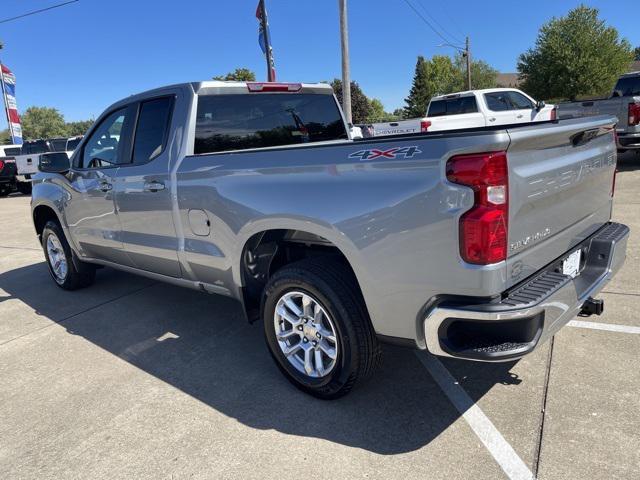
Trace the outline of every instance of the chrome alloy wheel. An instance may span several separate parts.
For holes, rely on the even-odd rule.
[[[315,299],[308,294],[300,291],[291,291],[281,296],[276,305],[274,315],[274,327],[277,341],[282,352],[292,366],[302,373],[310,377],[319,378],[326,376],[335,368],[338,351],[338,346],[336,338],[336,331],[333,322],[324,307]]]
[[[68,269],[67,259],[66,258],[65,253],[59,239],[55,234],[51,233],[47,238],[46,245],[49,262],[50,266],[55,278],[58,283],[63,283],[67,277]]]

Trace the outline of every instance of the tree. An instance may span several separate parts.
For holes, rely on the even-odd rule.
[[[214,75],[213,80],[230,81],[256,81],[256,77],[254,72],[246,68],[237,68],[232,72],[230,72],[225,75],[215,76]]]
[[[634,50],[633,56],[634,54],[634,60],[636,61],[640,61],[640,46],[636,47]]]
[[[355,81],[351,81],[351,93],[352,115],[352,120],[354,124],[365,123],[372,113],[372,107],[370,101]],[[340,104],[342,105],[342,83],[340,79],[335,79],[330,83]]]
[[[473,89],[478,89],[493,88],[497,86],[497,79],[498,71],[482,60],[472,60],[471,65],[471,85]],[[466,80],[467,76],[466,69],[466,59],[463,54],[458,53],[455,58],[454,62],[457,78],[456,82],[457,84],[456,88],[450,91],[458,91],[466,89]]]
[[[91,126],[92,126],[94,122],[93,118],[89,120],[69,122],[66,123],[66,135],[71,136],[69,137],[84,135]]]
[[[0,145],[8,145],[12,143],[9,131],[8,129],[5,129],[0,131]]]
[[[400,119],[402,115],[402,109],[397,109],[401,112],[399,114],[386,112],[382,103],[379,99],[373,99],[370,100],[371,111],[365,123],[387,122],[394,121]]]
[[[464,89],[466,74],[466,65],[462,71],[457,64],[454,64],[449,56],[437,55],[426,61],[422,56],[418,56],[412,88],[409,95],[405,101],[406,105],[404,114],[405,118],[425,117],[428,103],[434,95],[450,93]]]
[[[518,70],[523,80],[523,88],[536,98],[568,98],[574,101],[577,96],[596,95],[603,94],[610,90],[618,76],[626,71],[633,58],[633,54],[629,41],[620,38],[617,30],[598,18],[598,10],[581,5],[568,13],[565,17],[553,18],[540,29],[534,48],[530,49],[519,57]]]
[[[405,118],[417,117],[421,117],[425,115],[427,103],[432,95],[428,82],[428,66],[427,62],[423,56],[418,56],[415,68],[413,82],[409,95],[405,100],[406,105],[404,109],[404,114]]]
[[[66,126],[62,114],[55,108],[31,106],[21,115],[23,137],[26,139],[51,138],[66,135]]]

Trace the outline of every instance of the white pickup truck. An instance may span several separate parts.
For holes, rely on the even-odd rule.
[[[399,121],[373,124],[373,130],[374,136],[380,136],[481,127],[495,125],[510,125],[540,121],[556,120],[556,107],[552,105],[547,105],[542,101],[536,101],[520,90],[508,88],[495,88],[493,89],[473,90],[432,97],[427,109],[427,117]]]

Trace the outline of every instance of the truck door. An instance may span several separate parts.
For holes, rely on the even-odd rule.
[[[487,126],[498,125],[505,125],[517,123],[517,112],[513,109],[507,94],[507,91],[500,91],[496,92],[491,92],[483,94],[487,109]]]
[[[508,91],[507,94],[509,100],[516,115],[515,123],[526,123],[535,121],[550,120],[550,110],[548,109],[543,111],[536,109],[534,103],[524,95],[515,91]],[[546,114],[547,118],[541,118]]]
[[[71,192],[65,208],[66,221],[71,233],[71,238],[76,244],[82,256],[109,261],[125,265],[131,265],[121,240],[121,230],[115,206],[114,193],[115,176],[126,149],[122,134],[131,126],[131,110],[125,107],[114,111],[105,117],[92,133],[74,161],[74,166],[70,172]]]
[[[178,243],[173,217],[169,170],[169,155],[167,144],[174,101],[174,96],[162,96],[136,104],[135,130],[127,161],[118,169],[115,193],[119,219],[121,223],[124,247],[136,268],[178,278],[181,274],[177,253]]]

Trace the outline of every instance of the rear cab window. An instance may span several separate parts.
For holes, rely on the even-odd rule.
[[[457,115],[471,113],[478,113],[477,103],[475,97],[476,96],[463,96],[465,97],[448,98],[441,99],[430,102],[429,109],[427,113],[427,117],[434,117],[448,115]]]
[[[619,79],[614,89],[614,95],[619,96],[633,96],[640,95],[640,75],[633,76],[623,77]]]
[[[251,93],[249,94],[233,94],[199,95],[198,99],[194,154],[201,154],[227,151],[300,144],[327,141],[348,139],[348,134],[340,111],[333,95],[325,94],[295,93]]]

